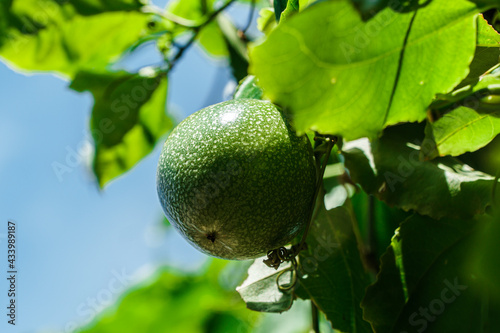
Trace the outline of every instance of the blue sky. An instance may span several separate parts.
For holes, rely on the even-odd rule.
[[[93,318],[95,312],[110,304],[122,292],[150,274],[157,265],[168,263],[178,267],[195,268],[205,258],[174,233],[161,228],[162,214],[156,194],[155,175],[160,146],[129,173],[113,182],[103,191],[99,191],[90,174],[84,159],[59,178],[53,168],[54,162],[64,163],[71,152],[85,152],[89,146],[88,123],[93,98],[87,93],[76,93],[68,88],[69,83],[50,75],[26,76],[13,71],[0,62],[0,201],[0,254],[2,277],[7,272],[6,250],[7,220],[15,221],[17,225],[17,264],[18,273],[17,324],[15,328],[7,324],[5,319],[0,321],[0,332],[67,332],[71,326],[81,324]],[[172,73],[169,82],[169,105],[176,117],[180,119],[205,106],[223,100],[222,92],[230,79],[229,71],[207,59],[198,48],[192,47]],[[153,48],[145,48],[124,64],[128,67],[157,62]],[[7,306],[7,279],[0,279],[0,308]]]

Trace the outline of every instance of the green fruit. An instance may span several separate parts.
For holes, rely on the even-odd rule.
[[[179,124],[166,140],[159,161],[157,176],[157,188],[161,204],[169,221],[187,240],[204,253],[224,259],[248,259],[262,256],[268,251],[285,245],[301,232],[307,223],[315,190],[316,169],[311,146],[307,137],[298,137],[291,127],[287,119],[276,106],[266,101],[247,99],[238,99],[217,104],[198,111]]]

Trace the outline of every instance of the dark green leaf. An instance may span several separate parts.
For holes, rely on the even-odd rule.
[[[146,24],[152,19],[154,15],[136,11],[121,11],[105,12],[94,15],[86,16],[79,15],[77,9],[82,9],[83,4],[88,4],[92,10],[88,9],[89,13],[96,13],[100,10],[133,9],[133,2],[119,2],[110,6],[81,1],[76,4],[81,7],[76,8],[70,3],[60,4],[55,0],[40,1],[36,0],[19,0],[14,1],[8,12],[2,11],[8,18],[9,25],[6,29],[3,41],[0,45],[0,56],[8,63],[19,70],[42,71],[54,71],[66,76],[72,77],[80,70],[102,70],[117,58],[141,37],[150,34]]]
[[[248,98],[251,99],[261,99],[263,94],[262,89],[257,85],[257,81],[254,75],[250,75],[241,80],[239,85],[234,95],[234,99]]]
[[[356,9],[360,12],[361,16],[364,20],[368,20],[377,14],[381,10],[387,6],[390,2],[389,0],[350,0],[355,5]],[[390,4],[394,5],[398,3],[394,1]]]
[[[63,1],[59,0],[60,4],[61,3],[67,2],[72,4],[80,15],[93,15],[98,14],[103,12],[116,11],[128,11],[137,10],[144,6],[145,2],[141,0],[120,0],[106,1],[84,0],[67,0]]]
[[[401,227],[392,240],[392,244],[382,258],[382,265],[376,283],[369,288],[363,301],[364,317],[369,320],[377,333],[406,332],[451,332],[466,333],[478,331],[482,324],[482,315],[490,316],[482,307],[482,296],[478,289],[479,285],[474,270],[464,270],[464,259],[474,245],[472,236],[477,222],[444,219],[439,221],[416,215],[401,223]]]
[[[345,207],[340,207],[327,211],[322,207],[319,211],[312,225],[307,238],[308,250],[300,252],[300,260],[302,271],[306,275],[299,279],[299,287],[297,291],[298,296],[305,299],[311,299],[326,316],[334,328],[344,332],[371,332],[370,326],[362,318],[362,313],[359,305],[364,294],[364,290],[370,282],[369,278],[363,267],[355,234],[353,230],[353,218]]]
[[[451,157],[438,158],[432,161],[421,161],[419,155],[429,149],[434,149],[432,143],[428,140],[422,141],[421,127],[417,127],[410,125],[405,125],[392,128],[386,130],[381,138],[370,142],[365,139],[345,143],[343,152],[346,160],[346,166],[349,170],[353,180],[361,185],[366,192],[375,196],[391,206],[395,205],[404,210],[415,210],[421,214],[430,216],[438,219],[443,217],[466,218],[484,212],[485,208],[490,201],[491,191],[494,181],[493,177],[475,170]]]
[[[416,11],[402,7],[398,12],[388,7],[366,23],[362,22],[357,12],[347,0],[319,2],[274,29],[265,41],[252,49],[250,54],[251,62],[250,72],[256,75],[267,96],[273,101],[292,110],[296,127],[301,132],[311,129],[324,133],[339,134],[349,140],[366,136],[374,137],[386,126],[402,122],[423,120],[426,116],[426,110],[436,94],[448,92],[466,77],[476,43],[476,22],[478,10],[473,3],[463,0],[455,1],[452,7],[446,0],[435,0],[428,2]]]
[[[390,207],[386,204],[373,196],[369,196],[364,191],[360,191],[351,198],[354,213],[359,226],[360,232],[363,237],[365,244],[370,245],[371,257],[366,258],[375,270],[378,268],[379,258],[386,250],[390,243],[395,231],[398,227],[401,221],[405,220],[411,213],[406,212],[396,207]]]
[[[471,252],[470,265],[469,269],[473,271],[477,271],[478,280],[485,286],[485,289],[491,292],[491,297],[499,301],[500,301],[500,224],[500,216],[497,210],[495,218],[487,217],[484,218],[485,227],[477,236],[475,240],[476,247]]]
[[[165,75],[156,73],[134,74],[124,72],[108,73],[79,72],[70,87],[77,91],[89,91],[93,94],[95,102],[92,113],[91,124],[91,130],[95,143],[95,155],[93,167],[99,183],[101,187],[111,180],[133,167],[138,161],[151,152],[156,143],[172,126],[171,120],[166,116],[165,108],[167,89],[167,80]]]
[[[274,0],[273,3],[276,21],[278,22],[280,21],[281,13],[285,10],[287,6],[288,0]]]
[[[280,22],[284,22],[285,21],[289,18],[295,14],[299,12],[299,0],[288,0],[287,3],[285,10],[281,12],[280,18]]]
[[[290,292],[284,292],[279,290],[277,284],[277,278],[279,274],[290,267],[290,264],[282,264],[278,270],[270,267],[263,263],[263,259],[257,259],[248,270],[248,277],[240,286],[236,288],[249,309],[256,311],[267,312],[282,312],[287,310],[292,306],[293,300],[293,294]],[[283,285],[291,283],[291,271],[283,273],[280,277],[280,284]]]
[[[229,62],[232,69],[233,76],[239,81],[248,75],[248,58],[247,47],[246,42],[242,40],[239,36],[238,30],[232,23],[229,19],[222,15],[220,15],[216,18],[225,41],[226,45],[229,55]]]

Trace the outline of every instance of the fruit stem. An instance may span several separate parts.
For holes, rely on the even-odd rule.
[[[323,187],[323,178],[330,155],[333,148],[337,141],[337,137],[333,136],[327,136],[319,138],[322,140],[324,140],[327,145],[325,156],[319,172],[316,184],[316,187],[311,207],[307,224],[301,240],[298,247],[299,250],[303,248],[311,225],[312,224],[314,208],[316,204],[317,198],[321,188]],[[319,163],[321,156],[317,156],[317,161],[319,165]]]

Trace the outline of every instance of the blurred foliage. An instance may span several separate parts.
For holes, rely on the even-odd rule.
[[[125,72],[109,72],[101,73],[80,71],[70,86],[73,90],[80,91],[90,90],[94,97],[94,104],[91,121],[91,130],[96,148],[93,164],[93,169],[101,187],[109,181],[127,171],[146,155],[150,153],[159,139],[173,126],[172,121],[165,115],[167,84],[166,75],[152,71],[142,74],[132,74]]]
[[[235,291],[224,287],[224,281],[220,282],[220,277],[227,262],[220,260],[213,260],[198,274],[187,275],[168,268],[163,268],[142,285],[138,286],[124,295],[117,306],[108,310],[87,327],[79,331],[88,333],[137,332],[167,332],[171,333],[200,332],[250,332],[259,315],[247,312],[244,304]],[[226,276],[238,280],[238,275]]]
[[[244,303],[234,289],[244,278],[250,262],[234,262],[212,259],[198,272],[187,274],[168,268],[163,268],[139,285],[125,293],[116,305],[106,310],[90,324],[77,331],[83,333],[143,332],[148,333],[204,332],[209,333],[225,332],[282,333],[308,333],[310,325],[310,305],[303,301],[296,301],[292,310],[282,314],[260,313],[247,310]],[[323,333],[333,332],[323,317],[320,322]]]

